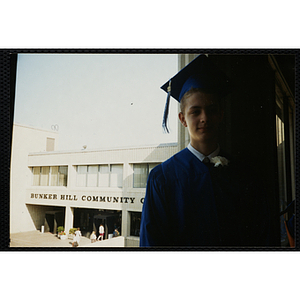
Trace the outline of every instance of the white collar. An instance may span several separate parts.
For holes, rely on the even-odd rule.
[[[218,155],[220,151],[220,149],[219,144],[217,149],[207,156],[204,155],[200,152],[191,146],[190,142],[187,147],[187,149],[191,151],[191,153],[195,155],[200,161],[203,161],[204,158],[207,157],[210,159]]]

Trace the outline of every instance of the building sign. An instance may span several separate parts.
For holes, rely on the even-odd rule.
[[[136,200],[137,201],[143,204],[144,198],[141,198],[138,200],[134,197],[116,197],[108,196],[82,195],[81,197],[75,194],[69,195],[71,194],[64,194],[58,195],[60,194],[42,193],[31,193],[30,199],[34,199],[53,200],[67,200],[74,201],[93,202],[97,202],[118,203],[123,203],[134,204]]]

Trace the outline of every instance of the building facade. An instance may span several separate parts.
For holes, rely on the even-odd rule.
[[[177,144],[168,144],[155,147],[146,147],[102,150],[54,151],[55,142],[57,137],[57,133],[38,130],[14,124],[14,139],[20,143],[19,136],[32,137],[27,141],[40,140],[40,144],[46,148],[36,148],[40,152],[33,152],[31,147],[22,148],[15,144],[13,148],[11,188],[11,233],[34,230],[42,230],[56,233],[58,227],[63,226],[67,234],[71,228],[80,227],[83,234],[88,237],[93,230],[98,234],[99,225],[103,224],[105,228],[105,239],[111,238],[115,229],[124,237],[126,246],[139,246],[139,231],[141,214],[145,192],[147,177],[152,168],[174,154],[178,151]],[[45,151],[50,142],[52,146],[51,151]],[[38,132],[39,136],[33,137]],[[22,187],[18,183],[22,181]],[[22,160],[22,167],[19,161]]]
[[[58,142],[58,133],[54,131],[48,131],[18,124],[14,124],[12,132],[11,170],[10,175],[10,232],[13,233],[30,231],[35,229],[34,224],[31,219],[29,211],[26,207],[25,198],[25,192],[31,181],[31,171],[28,167],[28,154],[33,151],[40,152],[45,152],[47,149],[52,151],[56,149]]]

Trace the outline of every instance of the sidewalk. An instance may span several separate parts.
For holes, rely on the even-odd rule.
[[[61,240],[55,235],[49,232],[45,233],[41,233],[41,232],[37,230],[35,231],[16,233],[10,234],[11,243],[10,241],[10,247],[72,247],[72,239]],[[81,237],[80,243],[79,247],[83,247],[91,244],[91,240],[85,237]],[[102,243],[98,241],[95,243]]]

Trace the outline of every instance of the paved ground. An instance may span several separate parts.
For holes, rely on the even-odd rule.
[[[55,235],[49,232],[45,233],[41,233],[40,231],[29,231],[31,232],[14,233],[10,235],[11,242],[9,247],[72,247],[71,242],[72,244],[72,239],[61,240]],[[90,246],[91,240],[85,237],[81,237],[80,243],[79,247]],[[101,241],[97,241],[95,244],[101,243]]]

